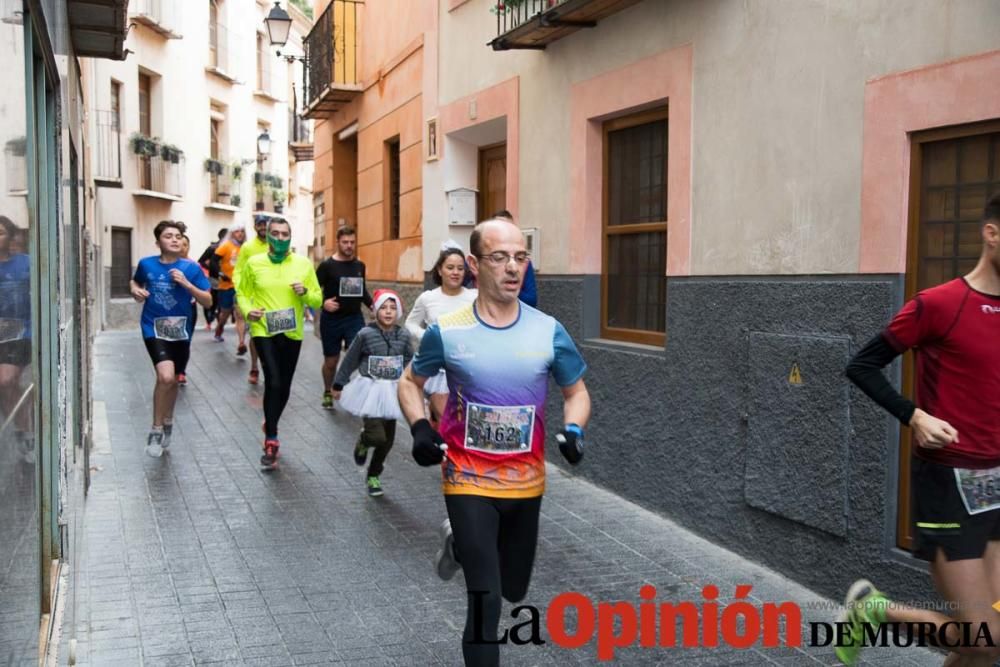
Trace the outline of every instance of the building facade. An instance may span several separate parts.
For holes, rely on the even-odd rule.
[[[296,103],[302,84],[302,37],[310,22],[294,6],[291,37],[280,58],[269,43],[264,22],[269,3],[228,0],[188,3],[136,0],[129,4],[128,58],[122,62],[96,62],[89,84],[91,139],[95,147],[96,215],[103,253],[100,289],[103,321],[110,327],[132,326],[138,319],[139,308],[129,296],[128,283],[138,259],[157,252],[152,230],[161,219],[183,220],[188,226],[192,256],[196,259],[221,230],[239,222],[251,227],[254,213],[285,217],[293,226],[293,249],[308,254],[313,239],[312,200],[311,123],[300,116]]]
[[[436,20],[429,3],[360,2],[356,0],[319,0],[313,4],[316,20],[305,42],[309,65],[306,116],[315,119],[316,172],[313,185],[316,216],[316,235],[327,256],[335,249],[336,230],[346,224],[358,230],[359,256],[366,264],[370,281],[410,284],[414,289],[422,285],[423,127],[428,81],[435,76],[434,43],[428,41],[428,34],[433,34]]]
[[[87,485],[89,445],[92,426],[90,403],[90,341],[97,324],[88,311],[88,285],[92,281],[98,249],[90,198],[92,153],[86,130],[86,72],[94,58],[117,59],[124,57],[126,1],[65,3],[52,0],[6,0],[0,4],[0,44],[4,65],[0,75],[5,97],[0,105],[0,141],[4,147],[0,189],[0,447],[0,496],[4,509],[0,516],[0,664],[33,664],[45,659],[54,619],[65,603],[62,595],[66,561],[78,527],[67,510],[70,503],[81,501]]]
[[[579,342],[590,367],[587,379],[595,405],[586,463],[573,472],[669,517],[702,535],[834,597],[861,572],[904,599],[930,595],[930,577],[909,550],[908,434],[842,377],[847,361],[915,291],[969,271],[979,254],[978,220],[988,195],[1000,190],[1000,55],[995,49],[1000,16],[992,2],[928,3],[909,1],[830,5],[812,2],[696,3],[667,0],[438,0],[436,105],[425,105],[425,123],[439,143],[424,167],[423,269],[429,269],[444,238],[467,242],[470,227],[454,216],[453,190],[476,191],[476,220],[507,207],[531,239],[541,309],[558,317]],[[891,376],[910,392],[913,373],[898,364]],[[549,412],[553,428],[562,414],[555,403]]]

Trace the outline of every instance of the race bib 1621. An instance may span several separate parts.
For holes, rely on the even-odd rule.
[[[466,412],[466,432],[465,445],[466,449],[498,454],[517,454],[531,451],[535,413],[535,406],[490,406],[468,402]]]

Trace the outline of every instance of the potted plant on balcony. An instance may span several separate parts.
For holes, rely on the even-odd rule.
[[[286,200],[286,192],[282,189],[272,189],[272,199],[274,207],[274,211],[277,213],[283,212],[283,207]]]
[[[165,162],[169,162],[172,164],[178,164],[183,155],[183,151],[175,145],[169,144],[163,144],[160,148],[160,156]]]
[[[206,172],[212,175],[221,176],[224,171],[224,165],[220,161],[210,158],[209,158],[204,161],[204,168]]]
[[[159,152],[159,147],[158,142],[154,139],[141,134],[135,131],[130,137],[129,142],[130,148],[135,155],[145,158],[150,158],[156,156]]]
[[[241,196],[238,194],[232,194],[231,199],[231,205],[238,208],[241,204]]]

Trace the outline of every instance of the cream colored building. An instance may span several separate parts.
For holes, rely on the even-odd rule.
[[[269,44],[263,19],[271,5],[263,0],[210,0],[206,2],[168,2],[160,0],[133,0],[129,5],[128,58],[123,62],[95,62],[87,86],[90,141],[94,148],[92,171],[97,186],[94,205],[104,268],[100,290],[105,325],[126,326],[137,320],[138,310],[128,297],[128,281],[139,259],[156,252],[152,229],[162,219],[182,220],[188,225],[192,259],[196,259],[221,230],[239,222],[251,227],[254,212],[283,216],[293,224],[293,249],[306,254],[313,240],[311,126],[296,115],[295,94],[301,96],[302,66],[299,60],[277,56]],[[291,38],[282,56],[301,56],[303,36],[311,23],[294,7],[288,7],[293,19]],[[258,138],[265,133],[270,139],[270,153],[260,153]]]

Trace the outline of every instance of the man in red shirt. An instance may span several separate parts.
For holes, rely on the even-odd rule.
[[[886,328],[851,359],[846,375],[876,402],[911,429],[916,446],[913,451],[912,474],[915,555],[930,562],[935,587],[955,612],[953,618],[936,611],[912,609],[893,604],[867,580],[857,580],[848,592],[843,620],[854,624],[851,644],[836,648],[838,659],[853,665],[860,650],[864,623],[878,624],[886,622],[943,624],[956,621],[973,624],[972,638],[984,622],[997,646],[960,646],[962,631],[957,625],[948,626],[949,666],[991,666],[1000,656],[1000,613],[992,607],[1000,600],[1000,193],[986,204],[981,231],[983,247],[979,261],[970,274],[921,292],[901,309]],[[882,375],[881,370],[908,349],[914,349],[917,373],[916,405],[898,393]]]

